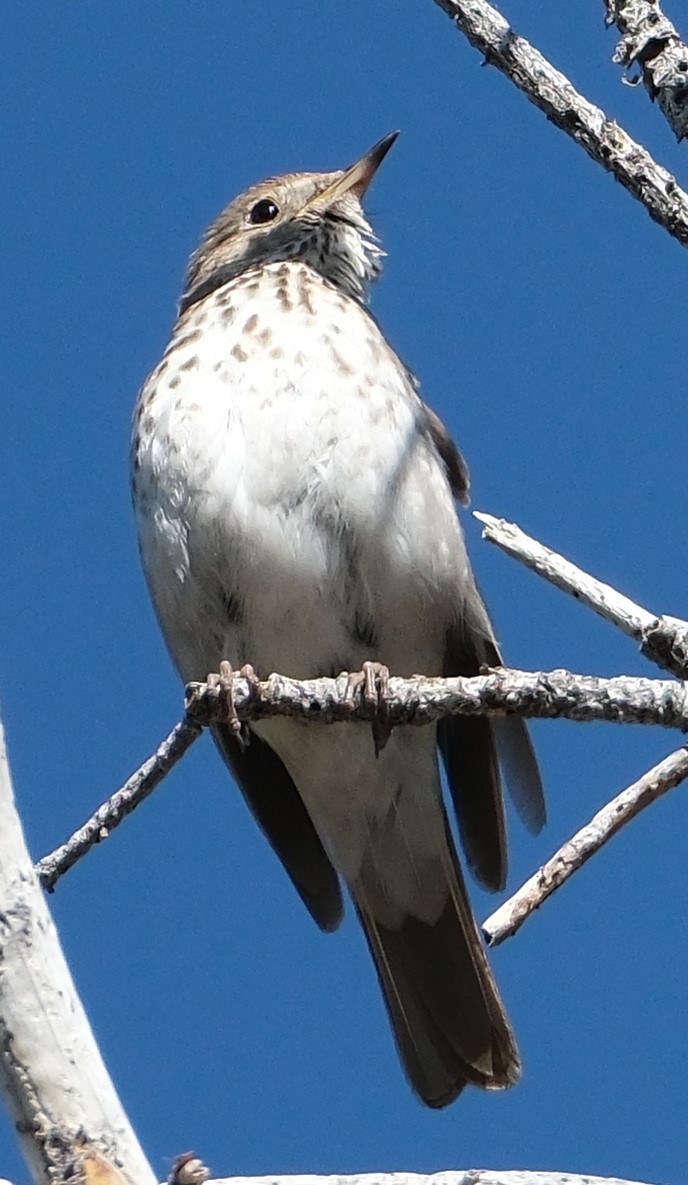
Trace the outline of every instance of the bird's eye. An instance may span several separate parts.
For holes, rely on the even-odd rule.
[[[251,209],[249,215],[249,221],[255,225],[267,223],[274,220],[279,213],[279,209],[275,202],[269,198],[258,200],[258,202]]]

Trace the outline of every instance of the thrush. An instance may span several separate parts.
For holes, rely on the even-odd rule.
[[[502,662],[493,629],[470,566],[455,503],[467,499],[468,473],[463,458],[366,306],[369,287],[381,270],[382,251],[360,203],[369,184],[396,137],[393,133],[345,171],[287,174],[254,186],[230,203],[208,230],[190,262],[171,343],[142,390],[136,408],[132,449],[133,494],[142,561],[153,602],[173,661],[184,681],[202,680],[223,662],[303,678],[359,671],[368,663],[384,664],[397,675],[471,675]],[[536,830],[544,820],[543,792],[528,733],[520,718],[454,717],[431,727],[399,727],[380,741],[364,723],[310,724],[284,718],[252,722],[243,741],[229,723],[213,728],[218,749],[305,905],[323,931],[335,930],[342,916],[342,882],[351,896],[374,961],[402,1064],[416,1094],[432,1108],[450,1103],[468,1082],[486,1088],[507,1087],[520,1075],[519,1053],[474,921],[442,797],[438,753],[442,758],[468,864],[480,883],[493,890],[505,885],[507,859],[500,763],[525,824]]]

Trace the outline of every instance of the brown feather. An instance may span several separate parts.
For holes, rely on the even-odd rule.
[[[336,929],[342,918],[343,908],[339,880],[323,847],[301,798],[285,766],[267,743],[252,732],[247,746],[242,749],[227,726],[219,725],[212,730],[217,747],[228,765],[244,797],[259,825],[275,851],[301,898],[319,927],[326,932]]]
[[[496,892],[505,886],[507,873],[507,850],[506,827],[499,772],[491,724],[487,718],[479,717],[472,718],[456,716],[441,721],[438,726],[438,744],[443,758],[464,852],[476,879],[487,889]],[[452,674],[474,674],[478,672],[452,670]]]
[[[521,1068],[515,1041],[502,1004],[471,911],[448,826],[445,868],[449,890],[446,904],[434,925],[408,916],[397,930],[379,924],[367,906],[368,895],[374,898],[380,886],[359,882],[351,888],[375,965],[401,1060],[414,1091],[429,1106],[439,1108],[453,1101],[468,1082],[492,1090],[506,1087],[517,1081]]]
[[[545,822],[544,794],[537,764],[525,723],[518,717],[491,718],[454,716],[439,722],[437,734],[464,849],[470,865],[480,883],[494,891],[505,886],[507,871],[507,848],[505,818],[498,755],[512,796],[519,813],[531,830],[538,831]],[[443,675],[478,675],[483,668],[503,665],[486,607],[474,583],[466,595],[461,614],[447,634]]]
[[[454,441],[440,418],[429,405],[422,403],[426,429],[444,466],[446,475],[454,497],[463,505],[467,505],[469,501],[470,478],[467,464]]]
[[[477,879],[488,889],[495,891],[504,887],[507,871],[507,848],[505,819],[499,770],[491,722],[488,717],[471,717],[453,716],[442,720],[438,726],[437,735],[466,857]],[[488,616],[475,587],[467,600],[467,611],[447,634],[443,675],[476,676],[485,660],[487,638],[475,619],[477,609],[483,609],[486,629],[490,629]]]

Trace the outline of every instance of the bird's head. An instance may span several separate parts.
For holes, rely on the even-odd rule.
[[[211,225],[190,261],[181,306],[183,311],[229,280],[261,264],[299,258],[357,300],[365,300],[368,286],[381,270],[382,251],[362,207],[362,199],[379,166],[399,134],[394,132],[385,137],[347,170],[327,173],[293,173],[270,179],[252,187],[234,199]]]

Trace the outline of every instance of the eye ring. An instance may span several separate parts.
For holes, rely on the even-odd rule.
[[[274,220],[279,215],[279,208],[272,198],[259,199],[249,212],[249,220],[251,224],[256,225],[265,224]]]

